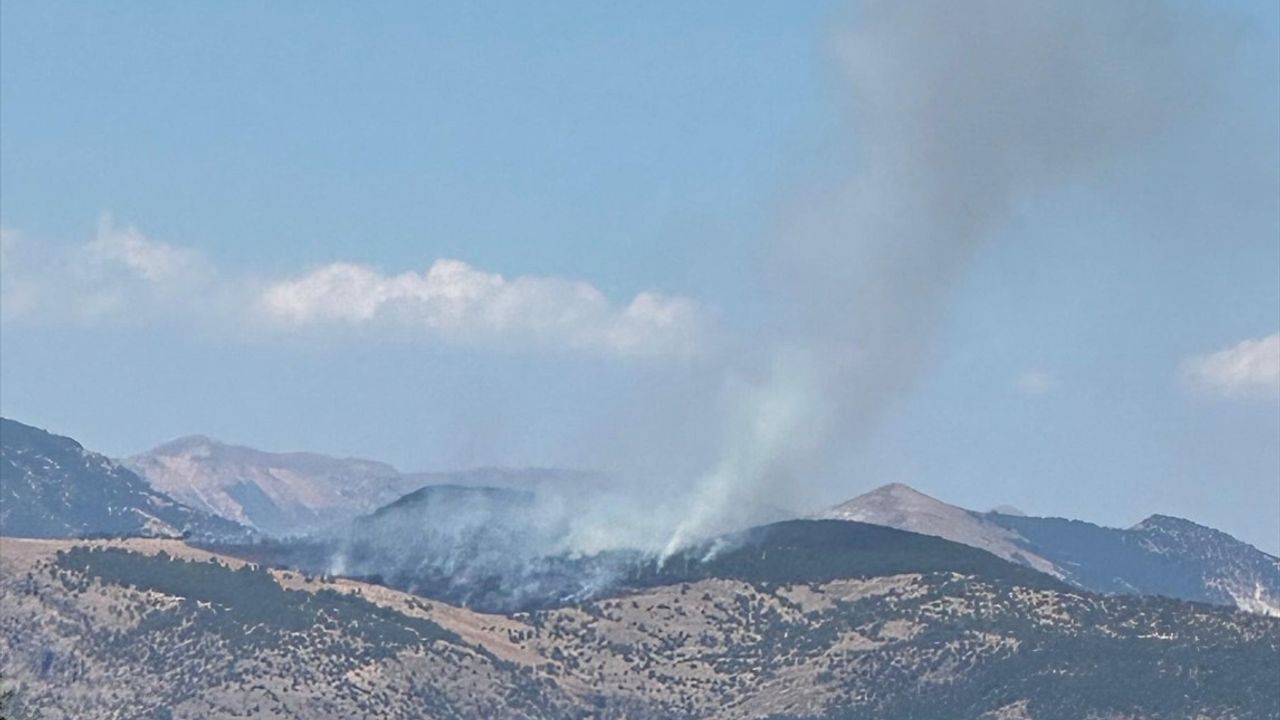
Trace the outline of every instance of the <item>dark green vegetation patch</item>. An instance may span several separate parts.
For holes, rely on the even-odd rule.
[[[1005,581],[1030,588],[1065,590],[1067,586],[1044,574],[1001,559],[985,551],[934,537],[870,524],[832,520],[791,520],[758,527],[681,551],[665,560],[646,563],[628,581],[638,587],[664,585],[710,578],[734,579],[759,584],[819,583],[844,578],[864,578],[902,574],[947,572]]]
[[[115,548],[75,548],[57,553],[58,567],[114,584],[181,597],[185,611],[202,616],[201,628],[251,644],[268,642],[284,633],[300,633],[316,628],[339,629],[383,652],[425,642],[442,641],[460,644],[460,637],[427,619],[408,616],[370,602],[356,595],[325,589],[314,591],[283,589],[266,570],[250,564],[234,570],[216,561],[197,562],[174,558],[163,552],[152,556]],[[144,624],[181,622],[187,613],[159,613],[144,620]]]

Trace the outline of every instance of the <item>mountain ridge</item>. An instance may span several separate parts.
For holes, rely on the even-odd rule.
[[[223,518],[198,511],[157,490],[130,470],[101,454],[90,451],[75,440],[7,418],[0,418],[0,527],[6,535],[36,537],[74,537],[96,535],[130,535],[160,537],[178,537],[189,534],[221,538],[246,536],[245,528]]]
[[[951,505],[901,484],[890,484],[870,491],[819,513],[818,517],[868,522],[934,535],[987,550],[1013,562],[1029,566],[1083,588],[1103,593],[1160,594],[1187,600],[1233,605],[1252,612],[1280,616],[1280,560],[1219,530],[1173,516],[1156,513],[1126,529],[1104,527],[1081,520],[974,511]]]

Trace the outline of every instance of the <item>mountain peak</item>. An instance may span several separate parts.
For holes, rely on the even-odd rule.
[[[868,494],[879,493],[884,494],[907,495],[928,497],[927,495],[906,484],[898,482],[893,482],[881,486],[869,492]]]
[[[1133,526],[1134,529],[1147,528],[1198,528],[1209,529],[1204,526],[1187,519],[1169,515],[1159,514],[1157,513],[1150,516]]]
[[[954,508],[903,483],[889,483],[862,494],[836,506],[824,513],[822,517],[870,522],[877,522],[871,518],[891,514],[895,515],[918,512],[925,510],[934,512],[951,510],[965,512],[959,508]]]
[[[1153,514],[1130,528],[1131,531],[1143,532],[1150,535],[1161,534],[1172,537],[1181,538],[1185,541],[1194,538],[1201,542],[1214,542],[1245,546],[1254,549],[1250,545],[1220,530],[1200,524],[1190,520],[1174,516],[1159,514]]]
[[[1231,537],[1225,533],[1184,518],[1161,514],[1153,514],[1130,528],[1131,530],[1146,531],[1156,531],[1170,533],[1192,533],[1221,535]]]
[[[191,506],[269,533],[284,535],[312,530],[334,522],[341,522],[381,506],[418,487],[412,478],[403,477],[395,468],[384,463],[356,458],[337,458],[309,452],[269,452],[223,442],[204,435],[191,435],[174,439],[151,450],[125,459],[126,464],[159,490]]]
[[[902,483],[889,483],[823,512],[819,517],[876,524],[928,535],[932,535],[983,549],[1005,559],[1025,564],[1056,577],[1062,574],[1052,563],[1025,550],[1019,543],[1020,539],[1016,533],[995,524],[981,514],[943,502]]]
[[[214,448],[225,447],[224,443],[205,435],[199,434],[193,434],[176,438],[160,445],[151,450],[149,454],[187,454],[204,449],[206,452]]]
[[[967,510],[945,503],[902,483],[890,483],[874,489],[838,505],[820,514],[821,518],[866,522],[931,534],[947,535],[936,531],[936,527],[960,524],[970,524],[976,520]]]

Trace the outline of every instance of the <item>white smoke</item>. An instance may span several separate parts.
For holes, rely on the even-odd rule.
[[[744,391],[746,420],[735,415],[720,463],[693,487],[691,507],[670,536],[668,552],[695,537],[726,528],[752,503],[775,501],[865,437],[894,401],[910,389],[926,364],[952,288],[978,249],[999,231],[1019,203],[1053,191],[1064,182],[1086,182],[1103,161],[1143,150],[1144,143],[1208,96],[1217,45],[1204,39],[1214,28],[1199,26],[1171,3],[1054,2],[1006,0],[892,2],[879,0],[858,4],[848,30],[835,42],[857,138],[853,174],[802,205],[792,229],[777,240],[772,269],[780,278],[776,300],[792,336],[782,339],[771,373]]]
[[[920,0],[909,3],[876,0],[861,4],[834,45],[857,142],[843,179],[805,197],[769,255],[771,319],[786,331],[749,337],[723,369],[723,405],[717,418],[721,447],[709,470],[693,483],[644,475],[598,487],[539,487],[537,505],[526,518],[449,510],[450,521],[435,524],[429,551],[403,543],[430,537],[419,514],[366,538],[366,572],[402,573],[402,584],[472,576],[497,578],[503,603],[592,591],[611,579],[614,564],[577,564],[577,559],[624,548],[665,558],[707,537],[759,521],[824,480],[848,450],[857,446],[926,369],[953,288],[980,247],[998,235],[1019,204],[1052,193],[1065,183],[1091,183],[1110,161],[1142,152],[1148,139],[1203,102],[1219,47],[1203,27],[1168,4]],[[710,393],[648,400],[702,419],[699,407]],[[646,429],[626,415],[604,434],[627,437]]]

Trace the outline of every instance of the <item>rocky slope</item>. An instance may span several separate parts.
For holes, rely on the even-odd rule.
[[[990,520],[988,516],[947,504],[902,484],[895,483],[883,486],[832,508],[818,515],[823,518],[870,523],[939,537],[986,550],[1004,559],[1020,563],[1057,577],[1062,577],[1062,571],[1052,562],[1036,554],[1017,533]]]
[[[153,489],[137,475],[101,454],[88,451],[77,442],[13,420],[0,418],[0,532],[13,536],[60,538],[108,535],[178,537],[187,534],[221,539],[246,536],[243,528],[225,520],[199,512]]]
[[[1155,515],[1129,529],[1108,528],[1081,521],[1027,516],[1001,512],[980,513],[941,502],[903,485],[884,486],[823,512],[820,517],[872,523],[936,536],[987,550],[1003,558],[1031,567],[1086,589],[1108,593],[1156,594],[1188,600],[1238,606],[1244,610],[1280,616],[1280,560],[1222,532],[1182,519]]]
[[[200,435],[176,440],[122,461],[158,489],[189,505],[273,535],[299,534],[348,519],[379,507],[418,487],[394,468],[383,463],[359,459],[340,459],[312,453],[273,453],[222,443]]]
[[[449,718],[1027,718],[1268,718],[1280,715],[1280,620],[1168,599],[1091,595],[953,543],[854,524],[789,522],[714,559],[679,558],[610,596],[529,613],[486,615],[372,585],[256,569],[170,541],[118,541],[96,552],[74,542],[0,540],[0,672],[17,690],[19,711],[40,718]]]

